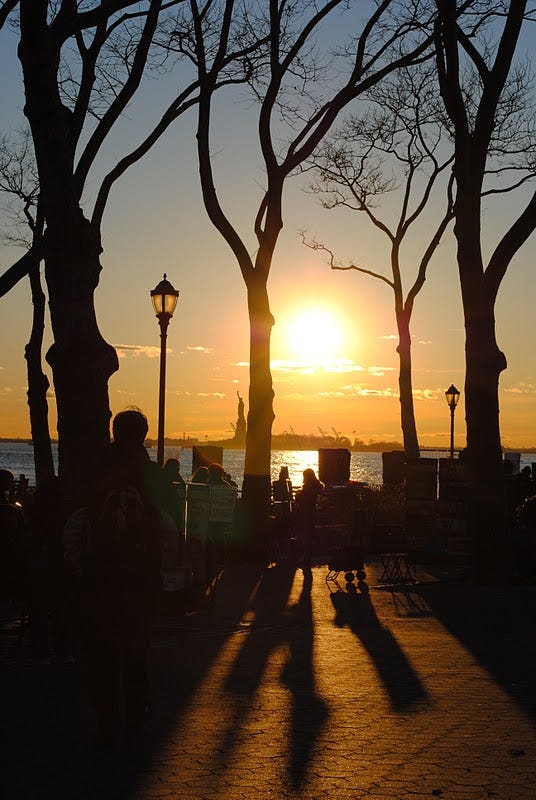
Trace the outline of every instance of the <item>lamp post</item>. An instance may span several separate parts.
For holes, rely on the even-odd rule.
[[[450,458],[454,458],[454,413],[459,400],[460,394],[459,390],[452,384],[445,393],[446,400],[450,410]]]
[[[167,279],[164,272],[163,279],[150,293],[156,316],[159,322],[161,343],[160,362],[159,397],[158,420],[158,434],[157,461],[159,465],[163,467],[164,453],[165,398],[166,358],[166,351],[167,329],[176,307],[178,301],[179,293]]]

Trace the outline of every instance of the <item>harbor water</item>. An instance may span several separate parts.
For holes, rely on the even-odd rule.
[[[271,471],[272,481],[278,477],[281,466],[288,466],[291,483],[295,486],[301,486],[303,469],[312,468],[318,473],[318,450],[305,451],[295,450],[272,450]],[[24,442],[0,442],[0,467],[10,469],[17,479],[22,473],[29,481],[30,486],[35,485],[35,473],[33,451],[32,445]],[[378,452],[351,452],[350,479],[367,483],[371,485],[378,485],[382,483],[382,454]],[[223,451],[223,466],[236,482],[241,485],[244,468],[244,451],[227,449]],[[181,472],[185,480],[189,480],[192,472],[192,447],[182,448],[176,444],[165,448],[164,458],[175,457],[181,461]],[[520,467],[529,466],[536,461],[536,454],[525,454],[521,453]],[[422,455],[429,457],[446,457],[446,451],[428,451]],[[156,460],[156,448],[148,448],[151,459]],[[57,446],[53,445],[54,456],[57,464]]]

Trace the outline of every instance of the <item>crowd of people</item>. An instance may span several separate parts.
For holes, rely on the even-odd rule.
[[[141,727],[150,710],[147,653],[160,595],[163,558],[169,557],[166,540],[176,543],[175,561],[182,563],[189,557],[185,550],[185,517],[186,485],[178,458],[169,458],[162,468],[151,460],[144,444],[148,430],[147,418],[137,409],[128,409],[116,415],[112,424],[112,440],[92,481],[84,507],[67,510],[57,476],[38,486],[23,509],[14,496],[15,478],[9,470],[0,468],[0,564],[3,599],[21,603],[29,632],[31,660],[35,665],[76,662],[82,647],[87,664],[89,696],[97,723],[97,743],[104,745],[114,744],[124,728]],[[277,537],[282,557],[291,538],[299,543],[299,562],[305,572],[310,570],[316,500],[324,487],[311,468],[303,472],[303,487],[297,492],[290,482],[288,468],[283,467],[278,480],[273,485],[273,499],[280,511]],[[189,483],[237,488],[237,484],[219,463],[197,466]],[[207,560],[207,579],[223,561],[224,524],[210,520],[208,529]]]
[[[20,601],[27,617],[32,661],[37,664],[76,662],[82,647],[87,663],[89,696],[97,719],[97,741],[108,746],[118,739],[124,727],[136,729],[143,724],[150,710],[147,653],[162,586],[162,566],[166,558],[178,564],[188,560],[185,531],[186,485],[178,458],[169,458],[162,468],[151,460],[144,444],[148,430],[147,418],[136,408],[118,413],[112,423],[113,438],[93,479],[85,507],[67,511],[58,477],[38,486],[24,510],[14,497],[14,475],[8,470],[0,468],[0,574],[3,600]],[[285,465],[272,485],[272,533],[278,560],[290,559],[310,575],[316,510],[325,487],[311,468],[304,469],[302,487],[294,489]],[[512,512],[521,530],[536,531],[536,495],[529,467],[510,479],[508,495]],[[209,581],[224,559],[225,524],[210,520],[207,531],[207,576]],[[197,466],[189,483],[238,488],[220,463]],[[173,542],[172,555],[164,542]]]
[[[15,498],[13,473],[0,468],[0,560],[2,601],[15,601],[23,607],[29,633],[31,662],[38,665],[76,662],[82,647],[87,664],[89,697],[97,720],[97,743],[108,746],[118,739],[124,728],[140,728],[149,712],[149,685],[147,671],[147,653],[162,586],[163,557],[170,554],[162,544],[170,540],[176,543],[175,564],[185,561],[184,542],[186,484],[177,458],[168,459],[162,468],[151,460],[144,444],[148,430],[147,418],[136,408],[117,413],[112,425],[113,438],[87,492],[86,504],[73,512],[62,497],[59,479],[55,477],[37,487],[23,507]],[[220,464],[212,464],[197,469],[191,481],[237,487]]]

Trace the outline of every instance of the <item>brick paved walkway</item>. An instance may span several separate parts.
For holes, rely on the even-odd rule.
[[[160,618],[151,653],[154,714],[146,730],[107,756],[92,750],[92,718],[85,700],[84,665],[35,667],[26,664],[4,628],[2,635],[2,786],[10,788],[5,798],[116,799],[246,800],[260,798],[400,800],[439,797],[445,800],[532,800],[536,795],[536,642],[536,587],[490,588],[443,582],[423,582],[406,592],[377,586],[378,568],[367,564],[369,593],[330,590],[325,582],[326,566],[314,567],[312,581],[288,568],[273,568],[259,574],[250,568],[228,568],[217,591],[215,610]]]

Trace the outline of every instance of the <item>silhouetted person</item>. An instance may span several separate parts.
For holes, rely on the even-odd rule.
[[[234,488],[238,488],[238,484],[229,473],[224,471],[223,476],[227,484]]]
[[[171,457],[166,460],[163,467],[163,471],[167,478],[173,483],[185,483],[180,471],[181,463],[179,459]]]
[[[516,516],[516,520],[517,524],[514,531],[513,543],[517,569],[521,579],[526,579],[533,584],[536,582],[536,495],[532,495],[526,499],[518,508]]]
[[[296,495],[296,528],[301,551],[301,565],[304,571],[310,570],[314,531],[314,523],[317,500],[318,496],[324,491],[325,485],[317,478],[313,469],[309,468],[303,471],[303,485],[301,489]]]
[[[149,684],[147,668],[147,655],[161,582],[160,532],[162,527],[159,505],[166,493],[166,480],[159,466],[151,460],[143,444],[148,430],[147,420],[140,410],[130,409],[117,414],[113,421],[113,443],[110,447],[89,509],[89,538],[82,564],[82,582],[87,624],[87,648],[90,697],[98,719],[98,743],[111,745],[119,738],[124,714],[126,725],[131,728],[140,727],[149,713]]]
[[[231,486],[225,476],[225,471],[222,465],[215,463],[210,463],[207,469],[207,482],[212,485],[218,485]]]
[[[26,533],[26,521],[20,505],[12,499],[14,491],[14,476],[12,472],[6,469],[0,469],[0,591],[3,599],[10,600],[21,600],[23,592],[23,551]]]
[[[210,520],[208,526],[207,557],[207,569],[209,581],[213,579],[216,575],[220,566],[224,563],[225,553],[225,535],[228,523]],[[207,472],[208,484],[212,486],[232,488],[225,476],[226,474],[223,466],[217,463],[212,463],[208,465]]]
[[[525,466],[514,479],[515,491],[515,496],[516,506],[522,504],[526,499],[532,495],[534,490],[532,478],[532,472],[530,466]]]
[[[285,559],[288,555],[294,494],[292,484],[289,477],[289,471],[287,466],[282,466],[277,480],[272,483],[272,497],[274,502],[275,522],[275,532],[279,556]]]
[[[191,477],[191,483],[200,483],[204,484],[208,483],[208,468],[202,465],[197,467]]]
[[[25,564],[25,577],[32,655],[33,659],[39,662],[48,662],[52,653],[58,661],[73,661],[76,654],[76,624],[75,599],[71,576],[64,559],[63,541],[64,511],[59,479],[54,476],[36,489],[28,509],[28,543]]]
[[[15,497],[16,501],[20,503],[22,508],[24,508],[28,495],[29,481],[25,474],[20,474],[16,486],[15,493]]]
[[[185,512],[186,484],[180,472],[181,463],[179,459],[175,458],[168,458],[164,464],[163,469],[163,473],[169,484],[171,492],[167,494],[165,501],[166,507],[176,526],[179,534],[184,534]]]

